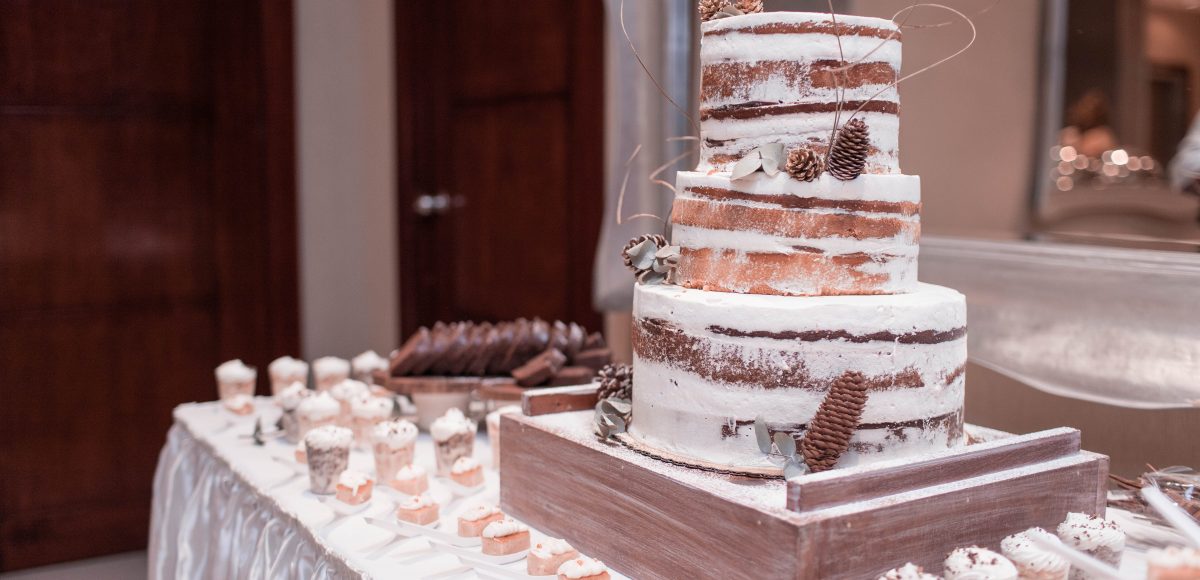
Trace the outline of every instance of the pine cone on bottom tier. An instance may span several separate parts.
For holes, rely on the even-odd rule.
[[[869,144],[869,132],[866,124],[860,119],[855,118],[849,121],[838,131],[829,153],[826,170],[836,178],[845,181],[851,180],[864,173]]]
[[[633,370],[630,365],[620,364],[609,364],[602,368],[598,375],[599,386],[598,395],[600,400],[612,398],[627,400],[632,400],[632,384]]]
[[[862,373],[855,371],[848,371],[835,381],[806,430],[800,442],[800,450],[806,464],[812,472],[819,472],[834,468],[841,454],[849,448],[849,442],[857,426],[867,399],[866,380]]]
[[[795,179],[808,182],[816,179],[824,171],[824,165],[823,160],[810,149],[805,147],[793,149],[789,152],[785,170]]]

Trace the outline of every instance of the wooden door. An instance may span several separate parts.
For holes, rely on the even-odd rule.
[[[403,1],[397,12],[399,139],[399,209],[402,335],[438,320],[492,320],[534,316],[575,321],[597,329],[600,319],[591,306],[592,265],[603,209],[603,45],[604,11],[600,0],[451,0],[439,2]]]
[[[215,398],[213,367],[226,358],[240,357],[261,368],[275,355],[298,352],[293,146],[291,5],[288,1],[197,0],[0,0],[0,571],[141,548],[147,540],[153,470],[176,404]]]

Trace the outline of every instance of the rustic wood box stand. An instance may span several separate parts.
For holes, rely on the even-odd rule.
[[[523,415],[504,415],[501,425],[501,509],[550,534],[564,538],[588,554],[633,578],[872,578],[909,560],[938,572],[947,553],[955,547],[975,544],[996,549],[1004,536],[1035,526],[1052,529],[1070,512],[1104,513],[1108,457],[1080,450],[1080,432],[1067,427],[1018,436],[968,425],[972,443],[963,448],[916,459],[904,459],[808,475],[789,482],[706,473],[644,457],[617,443],[600,442],[590,433],[595,393],[592,387],[565,387],[526,394]]]

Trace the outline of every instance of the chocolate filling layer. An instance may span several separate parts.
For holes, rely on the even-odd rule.
[[[695,196],[716,201],[732,200],[770,203],[786,209],[839,209],[849,211],[881,213],[893,213],[905,216],[918,215],[921,207],[920,202],[893,202],[870,200],[838,200],[782,194],[772,195],[752,194],[730,189],[705,186],[687,187],[685,190]]]
[[[779,22],[767,23],[746,27],[734,27],[708,31],[703,32],[703,36],[720,36],[731,33],[764,34],[834,34],[841,36],[852,36],[873,37],[885,40],[894,39],[899,41],[903,38],[900,31],[877,27],[860,25],[848,25],[840,22],[836,24],[832,20],[822,21],[791,23]]]
[[[876,341],[894,342],[904,344],[934,344],[955,340],[966,336],[966,327],[961,327],[943,331],[928,330],[899,334],[888,331],[882,331],[860,335],[856,335],[844,330],[774,331],[746,331],[713,325],[706,329],[712,333],[726,336],[742,338],[769,338],[781,340],[811,341],[828,340],[844,340],[856,343]]]
[[[841,88],[855,88],[867,85],[884,85],[894,82],[898,72],[887,62],[867,62],[850,64],[846,69],[838,72],[834,70],[846,64],[831,60],[819,60],[808,63],[792,60],[779,61],[723,62],[705,65],[702,72],[701,103],[717,99],[728,99],[743,98],[752,92],[753,87],[769,82],[783,81],[799,97],[812,94],[810,89]]]
[[[760,102],[753,102],[740,105],[729,105],[721,107],[701,110],[701,120],[748,119],[770,116],[783,115],[799,113],[832,113],[840,110],[847,113],[857,110],[861,107],[861,112],[874,112],[897,115],[899,111],[899,105],[894,102],[877,100],[864,103],[860,101],[848,101],[840,104],[835,101],[831,102],[784,104],[764,104]]]

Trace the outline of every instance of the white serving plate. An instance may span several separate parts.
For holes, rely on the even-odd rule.
[[[441,551],[452,554],[470,562],[488,564],[499,566],[523,560],[528,556],[528,549],[511,554],[500,556],[485,555],[481,552],[451,545],[439,541],[435,538],[431,538],[434,543],[434,550]]]

